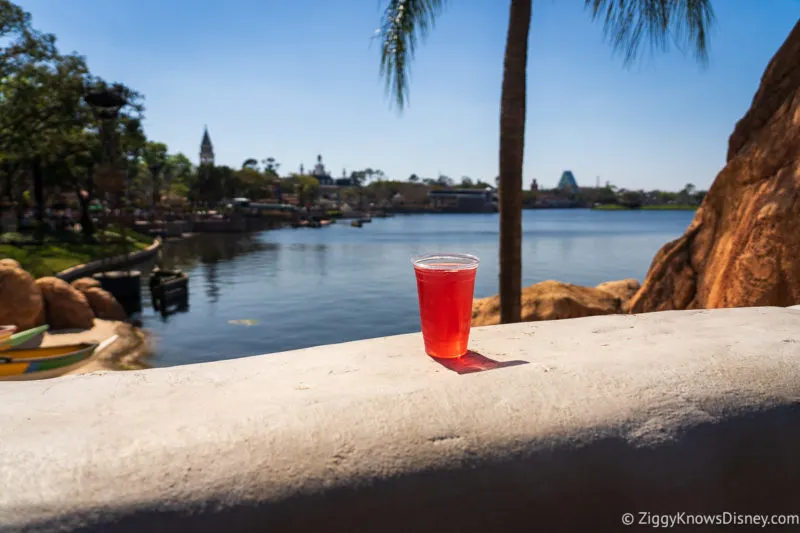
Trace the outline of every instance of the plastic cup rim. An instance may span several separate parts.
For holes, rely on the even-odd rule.
[[[481,260],[476,256],[471,254],[461,253],[440,252],[438,253],[429,253],[411,257],[411,263],[415,269],[441,271],[455,271],[477,269]],[[438,259],[447,260],[448,258],[460,261],[468,261],[462,264],[433,265],[427,265],[421,262],[428,260]]]

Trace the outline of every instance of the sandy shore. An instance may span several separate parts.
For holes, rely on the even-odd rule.
[[[119,370],[130,370],[148,368],[147,359],[151,353],[149,340],[145,332],[127,323],[95,319],[93,328],[89,330],[66,330],[54,332],[48,332],[43,339],[42,346],[47,346],[88,342],[101,342],[114,335],[118,335],[118,339],[101,353],[96,354],[82,366],[67,374],[81,374],[98,371]]]

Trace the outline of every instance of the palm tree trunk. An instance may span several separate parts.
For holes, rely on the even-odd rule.
[[[509,23],[505,54],[501,101],[499,162],[500,176],[499,206],[500,212],[500,248],[499,287],[501,323],[519,322],[521,318],[521,296],[522,268],[521,251],[522,229],[522,180],[526,107],[526,75],[528,40],[533,0],[511,0]]]

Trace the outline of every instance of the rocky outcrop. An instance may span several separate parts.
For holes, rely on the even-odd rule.
[[[597,288],[586,287],[554,281],[546,281],[524,288],[522,292],[522,321],[549,320],[584,317],[598,315],[613,314],[622,312],[623,300],[611,293]],[[499,296],[494,296],[476,300],[473,305],[472,326],[496,325],[500,323]]]
[[[47,322],[52,330],[69,329],[90,329],[93,325],[94,314],[85,296],[67,282],[55,277],[45,277],[36,280],[36,284],[40,288],[45,304]]]
[[[81,292],[86,298],[96,318],[108,320],[124,321],[127,317],[125,311],[121,305],[112,294],[98,287],[91,287]]]
[[[93,278],[89,277],[83,277],[71,282],[71,285],[76,289],[83,292],[91,288],[102,288],[101,283],[97,280]]]
[[[0,267],[0,325],[15,325],[20,330],[28,329],[40,324],[41,316],[43,309],[43,299],[41,291],[32,276],[22,269],[13,266],[4,265]]]
[[[656,255],[642,287],[630,302],[630,312],[645,312],[657,310],[757,306],[786,306],[800,303],[800,143],[800,21],[767,67],[750,109],[739,122],[730,138],[726,165],[716,178],[689,228],[682,237],[665,245]]]

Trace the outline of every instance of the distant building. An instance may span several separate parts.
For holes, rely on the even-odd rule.
[[[200,165],[214,165],[214,157],[213,146],[211,142],[207,127],[207,125],[204,129],[204,133],[202,138],[199,157],[200,157]]]
[[[334,179],[328,171],[322,161],[322,156],[318,155],[316,164],[310,174],[312,177],[316,178],[320,185],[320,195],[323,200],[338,201],[342,201],[341,188],[354,187],[358,184],[352,179],[346,176],[346,170],[343,169],[343,174],[341,178]]]
[[[538,183],[536,179],[533,179],[530,186],[530,190],[536,192],[534,191],[538,191]]]
[[[318,154],[317,159],[317,163],[311,173],[311,176],[315,177],[321,185],[333,185],[333,179],[327,171],[322,161],[322,156]]]
[[[562,174],[557,186],[556,189],[562,192],[576,193],[580,190],[573,174],[570,170],[565,170]]]
[[[433,190],[428,193],[428,197],[433,207],[442,211],[463,212],[492,212],[497,211],[497,196],[495,190],[488,186],[486,189],[451,189]]]

